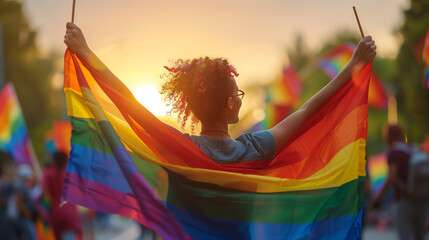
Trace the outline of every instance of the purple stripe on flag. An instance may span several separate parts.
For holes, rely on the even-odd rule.
[[[134,219],[138,221],[145,226],[154,230],[166,240],[181,239],[191,239],[164,206],[160,200],[156,198],[156,196],[139,172],[137,172],[129,177],[129,183],[134,190],[137,190],[134,195],[127,194],[117,191],[102,184],[85,179],[73,173],[67,173],[63,191],[63,197],[70,203],[76,204],[102,212],[114,213],[126,217]]]
[[[63,190],[63,195],[64,199],[73,204],[81,205],[96,211],[118,214],[122,216],[134,219],[147,226],[147,222],[136,199],[133,195],[121,192],[97,182],[91,181],[71,172],[67,172]]]

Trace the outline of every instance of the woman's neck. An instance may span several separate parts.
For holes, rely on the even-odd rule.
[[[217,138],[221,138],[225,139],[230,138],[230,136],[228,132],[228,125],[226,124],[202,124],[201,133],[202,134],[213,137]]]

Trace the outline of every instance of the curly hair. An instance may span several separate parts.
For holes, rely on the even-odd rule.
[[[164,66],[170,73],[164,74],[160,78],[167,78],[166,82],[163,84],[161,93],[168,105],[172,106],[171,112],[178,113],[178,120],[181,124],[183,130],[188,119],[191,115],[191,127],[193,132],[198,121],[206,122],[214,120],[225,106],[227,97],[231,95],[234,87],[232,78],[239,75],[234,67],[226,59],[218,58],[213,59],[206,57],[190,60],[184,60],[180,59],[175,62],[173,67]]]

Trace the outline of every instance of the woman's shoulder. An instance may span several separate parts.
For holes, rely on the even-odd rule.
[[[273,144],[274,146],[275,140],[273,134],[269,131],[268,130],[264,130],[262,131],[252,132],[248,132],[241,135],[235,139],[235,140],[243,142],[260,142],[265,145],[269,145]]]
[[[247,149],[252,150],[257,152],[260,157],[261,160],[270,159],[274,156],[275,150],[275,140],[273,135],[270,131],[266,130],[262,131],[245,133],[236,138],[235,140],[242,143],[246,148]]]

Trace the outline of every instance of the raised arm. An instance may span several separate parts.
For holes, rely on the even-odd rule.
[[[123,93],[128,92],[131,94],[128,89],[122,82],[122,81],[113,74],[107,67],[92,51],[89,47],[86,41],[83,33],[79,27],[73,23],[69,22],[66,25],[66,34],[64,37],[64,42],[70,50],[76,54],[80,59],[84,61],[88,64],[94,69],[105,79],[115,85],[115,86],[127,91],[122,91]]]
[[[341,72],[324,87],[309,99],[302,107],[275,126],[270,130],[275,138],[276,146],[276,154],[282,149],[295,132],[308,118],[314,114],[319,107],[348,80],[352,77],[352,73],[371,61],[372,61],[376,54],[376,47],[375,43],[369,35],[360,41],[355,50],[351,59]]]

